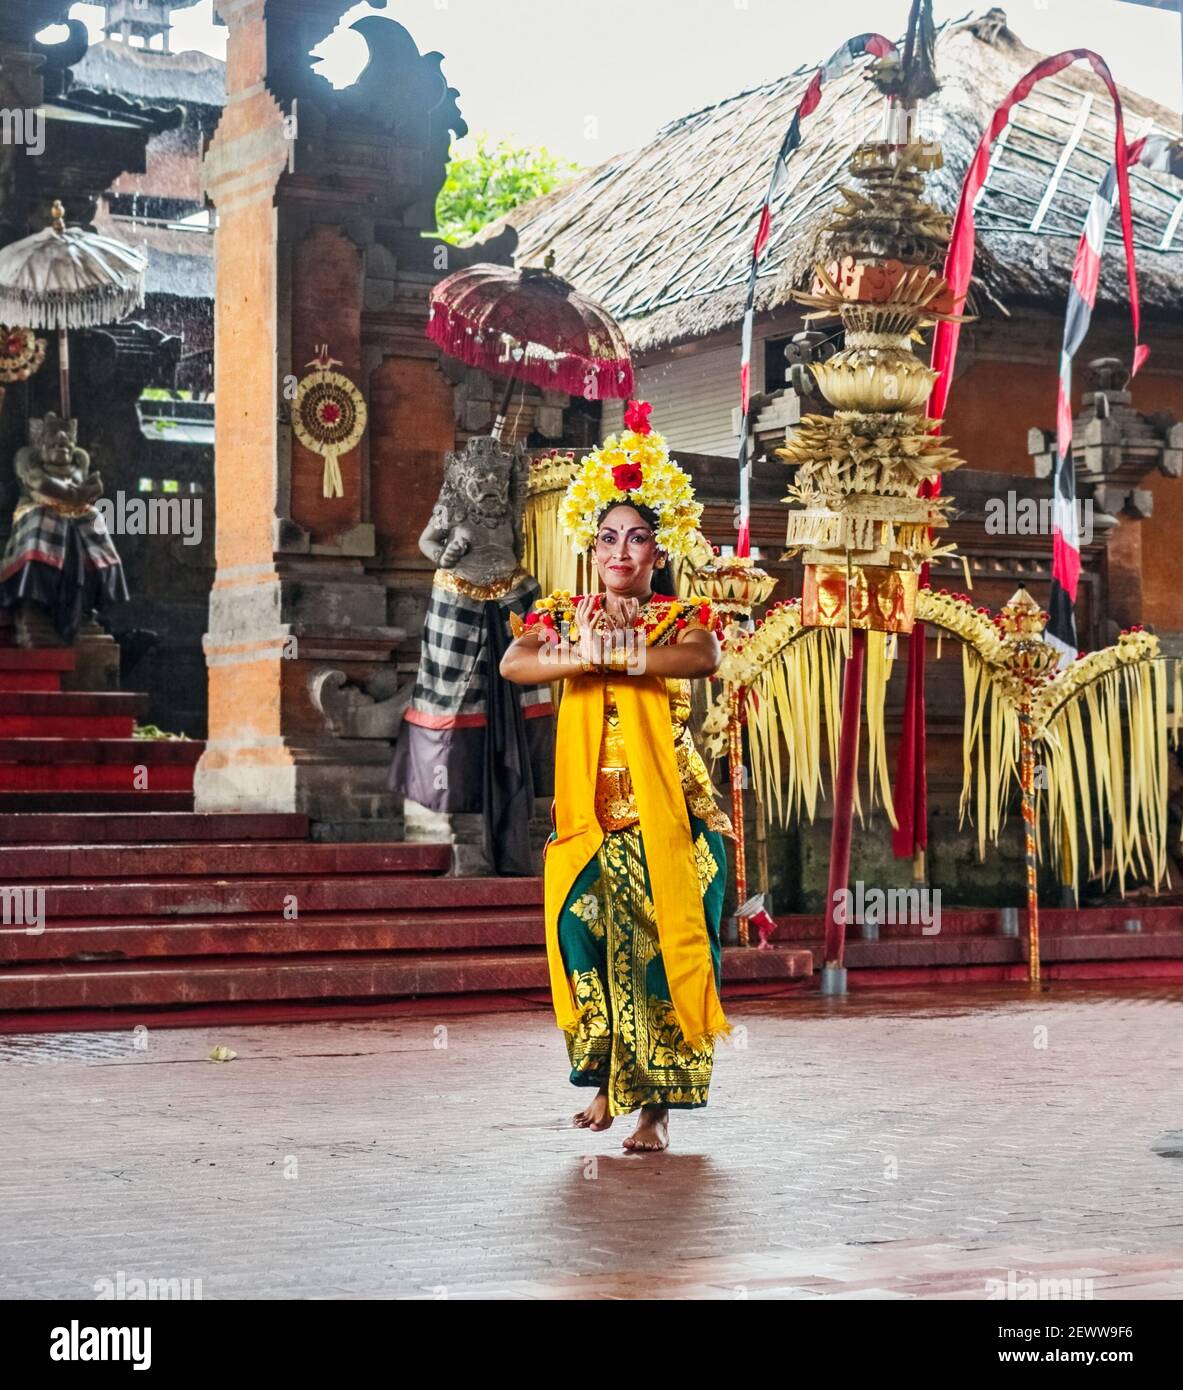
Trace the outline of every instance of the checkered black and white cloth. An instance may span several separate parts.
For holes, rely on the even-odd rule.
[[[67,517],[46,506],[29,506],[16,518],[0,567],[0,582],[10,577],[32,560],[60,569],[65,566],[69,528],[74,527],[81,542],[86,567],[101,570],[119,567],[121,562],[101,514],[94,508],[80,517]]]
[[[485,605],[498,604],[500,620],[507,632],[511,610],[524,618],[540,595],[540,588],[533,576],[523,573],[514,586],[499,598],[487,600],[473,598],[433,583],[422,639],[420,661],[411,709],[434,720],[487,715],[488,654],[485,637]],[[547,684],[516,687],[523,708],[551,703],[550,688]]]

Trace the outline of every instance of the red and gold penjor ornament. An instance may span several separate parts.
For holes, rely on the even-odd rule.
[[[38,339],[31,329],[0,324],[0,383],[12,383],[26,380],[38,370],[43,362],[46,349],[45,339]]]
[[[44,359],[47,341],[37,337],[31,329],[0,324],[0,411],[2,411],[8,384],[27,380],[40,369]]]
[[[303,446],[324,457],[323,492],[324,497],[343,497],[344,491],[338,458],[357,446],[363,436],[367,422],[367,409],[361,391],[348,377],[332,369],[342,363],[329,357],[327,344],[319,348],[318,357],[307,365],[316,369],[302,379],[297,386],[292,417],[294,432]]]

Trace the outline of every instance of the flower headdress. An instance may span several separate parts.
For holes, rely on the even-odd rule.
[[[587,550],[595,541],[598,519],[605,509],[617,504],[649,507],[657,516],[656,545],[671,555],[684,556],[694,548],[703,505],[695,501],[690,478],[670,457],[665,438],[651,429],[648,418],[651,410],[649,403],[630,401],[624,417],[625,429],[582,458],[580,468],[568,487],[559,508],[559,521],[576,550]]]

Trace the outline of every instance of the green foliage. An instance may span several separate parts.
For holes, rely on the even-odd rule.
[[[493,142],[488,135],[480,134],[468,153],[454,154],[448,167],[448,175],[439,195],[436,208],[438,232],[452,242],[466,241],[491,222],[532,198],[546,194],[581,172],[581,166],[559,159],[542,147],[517,146],[505,139]]]

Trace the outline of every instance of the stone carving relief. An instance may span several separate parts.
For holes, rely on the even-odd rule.
[[[310,678],[310,692],[314,706],[324,718],[327,726],[337,737],[388,740],[396,739],[413,691],[413,680],[407,680],[391,692],[383,687],[376,677],[366,688],[351,682],[345,673],[338,669],[327,668],[317,672]]]

